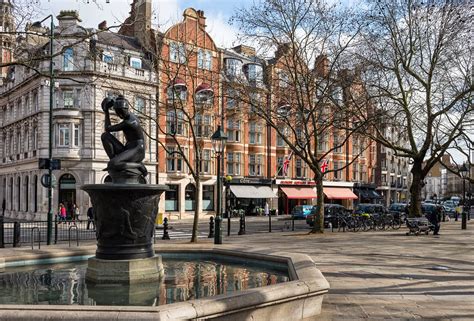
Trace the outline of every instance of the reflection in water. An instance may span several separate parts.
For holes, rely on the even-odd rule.
[[[159,282],[130,285],[91,284],[85,281],[87,261],[74,263],[18,268],[8,270],[0,275],[0,304],[49,304],[60,305],[64,304],[93,305],[118,305],[153,306],[211,296],[288,281],[287,272],[247,264],[222,262],[181,260],[164,258],[165,277]]]

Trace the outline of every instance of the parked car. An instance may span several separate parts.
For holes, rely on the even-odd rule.
[[[400,219],[401,222],[404,222],[406,217],[406,210],[408,206],[408,204],[406,203],[393,203],[389,206],[388,211],[388,212],[394,216],[394,218]]]
[[[339,215],[343,215],[347,213],[348,213],[348,211],[344,206],[337,204],[325,204],[324,207],[324,226],[325,228],[330,227],[330,223],[334,224],[333,218],[335,218]],[[314,226],[314,223],[318,209],[318,207],[314,206],[312,210],[311,214],[306,217],[306,223],[311,226]],[[336,227],[338,226],[333,226]]]
[[[443,205],[443,209],[446,215],[447,215],[451,218],[454,218],[456,213],[455,208],[456,207],[446,206],[448,205]]]
[[[382,205],[381,204],[361,203],[362,204],[358,204],[354,212],[354,214],[361,214],[365,213],[379,215],[379,214],[383,214],[387,212],[386,208]]]
[[[313,206],[311,205],[297,205],[299,206],[295,206],[292,210],[292,217],[293,215],[295,219],[305,219],[309,214],[310,216]]]

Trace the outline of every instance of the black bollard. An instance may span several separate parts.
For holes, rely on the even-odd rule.
[[[231,224],[231,210],[229,211],[228,209],[227,216],[227,236],[230,236]]]
[[[21,231],[21,227],[19,222],[14,222],[13,239],[13,247],[18,247],[22,244],[20,244],[20,240],[21,234],[20,236]]]
[[[55,229],[54,244],[57,244],[58,238],[58,226],[57,215],[55,218]]]
[[[295,218],[293,214],[292,215],[292,231],[294,231],[294,224]]]
[[[242,214],[241,216],[240,214],[239,227],[238,235],[244,235],[245,233],[245,214]]]
[[[162,240],[170,240],[170,237],[168,233],[168,219],[166,218],[164,218],[163,227],[163,233]]]
[[[271,215],[271,211],[268,216],[269,218],[269,232],[271,233],[272,232],[272,228]]]
[[[214,238],[215,234],[214,233],[214,217],[212,216],[210,217],[209,228],[209,233],[208,238]]]
[[[4,248],[4,216],[2,216],[4,215],[0,216],[0,248]]]

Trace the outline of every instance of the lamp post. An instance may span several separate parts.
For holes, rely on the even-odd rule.
[[[49,75],[50,79],[49,84],[49,133],[48,156],[48,174],[49,178],[48,191],[48,203],[47,226],[47,245],[51,245],[52,239],[52,231],[53,211],[52,207],[53,183],[52,175],[53,165],[52,153],[53,135],[53,104],[54,82],[53,59],[53,52],[54,30],[54,22],[53,15],[50,14],[42,20],[33,24],[41,26],[41,23],[50,18],[50,32],[49,36],[50,40],[49,49]]]
[[[466,205],[466,199],[465,184],[465,180],[468,174],[468,170],[464,162],[463,164],[459,170],[459,172],[462,178],[463,184],[463,195],[462,202],[463,200],[462,213],[462,221],[461,228],[463,229],[467,229],[467,224]]]
[[[215,222],[215,229],[214,244],[222,244],[222,227],[221,204],[221,180],[220,176],[221,166],[221,156],[224,151],[227,138],[225,134],[222,130],[220,124],[217,129],[211,137],[213,148],[217,158],[217,204]]]

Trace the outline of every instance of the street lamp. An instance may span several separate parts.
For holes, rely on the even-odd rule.
[[[466,229],[467,227],[467,222],[466,207],[465,180],[468,174],[468,170],[464,162],[463,164],[459,170],[459,172],[462,178],[463,182],[463,196],[462,201],[463,199],[462,216],[462,229]]]
[[[49,178],[48,191],[48,203],[47,226],[47,245],[51,245],[52,237],[52,230],[53,212],[52,203],[53,181],[52,177],[53,163],[52,155],[53,133],[53,104],[54,82],[53,59],[54,23],[53,15],[50,14],[42,20],[34,23],[34,25],[41,26],[41,23],[48,19],[51,19],[50,24],[50,36],[49,34],[50,41],[49,52],[50,56],[49,63],[49,74],[50,78],[49,85],[49,129],[48,164],[48,174]]]
[[[220,169],[221,161],[221,156],[224,151],[227,138],[225,134],[222,130],[220,124],[217,129],[211,137],[213,148],[217,158],[217,204],[215,222],[215,229],[214,244],[222,244],[222,227],[221,204],[221,180],[220,175],[221,167]]]

